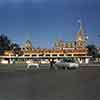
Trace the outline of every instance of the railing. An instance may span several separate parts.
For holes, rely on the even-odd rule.
[[[38,55],[36,54],[40,55],[38,54],[43,55],[50,54],[50,55],[55,54],[59,55],[57,54],[87,54],[87,49],[75,49],[67,50],[63,50],[49,49],[34,49],[30,51],[20,51],[19,50],[19,55],[20,53],[21,52],[21,55]],[[12,56],[10,55],[14,56],[17,55],[12,51],[7,51],[9,52],[5,52],[5,56],[10,56],[8,55]]]

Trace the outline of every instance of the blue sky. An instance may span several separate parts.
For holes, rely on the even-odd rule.
[[[36,47],[40,46],[41,47],[52,47],[52,44],[58,39],[62,39],[66,41],[71,41],[76,39],[76,32],[80,30],[79,29],[78,19],[81,19],[84,25],[86,32],[88,33],[89,39],[88,41],[96,44],[99,45],[100,41],[100,37],[97,36],[100,34],[100,10],[99,12],[100,6],[100,1],[98,0],[0,0],[0,33],[5,33],[11,40],[20,44],[23,44],[26,40],[31,38],[33,43],[33,46]]]

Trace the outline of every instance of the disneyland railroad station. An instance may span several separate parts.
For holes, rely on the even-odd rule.
[[[88,44],[88,37],[85,33],[82,23],[80,23],[80,27],[79,32],[77,32],[76,36],[76,40],[74,41],[68,42],[61,40],[56,41],[54,44],[54,48],[49,49],[47,48],[34,48],[33,49],[31,40],[27,40],[25,44],[22,46],[20,51],[14,52],[13,50],[7,51],[4,52],[4,55],[0,56],[1,59],[9,59],[7,60],[17,59],[18,62],[22,62],[22,61],[24,62],[30,59],[45,59],[52,60],[52,59],[56,60],[68,57],[72,57],[76,58],[79,63],[89,63],[89,61],[91,57],[92,56],[88,56],[87,54],[88,50],[86,47]],[[100,48],[97,48],[98,51],[100,51]],[[100,61],[100,58],[97,58],[98,61]]]

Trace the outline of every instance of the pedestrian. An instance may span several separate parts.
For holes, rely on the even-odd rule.
[[[53,69],[54,62],[53,58],[50,62],[50,69]]]
[[[52,69],[53,65],[52,61],[50,61],[50,69]]]

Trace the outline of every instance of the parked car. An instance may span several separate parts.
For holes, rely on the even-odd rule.
[[[41,61],[40,59],[40,64],[48,64],[51,63],[47,60],[49,59],[42,59]]]
[[[28,62],[27,65],[27,69],[39,69],[39,64],[40,66],[39,62],[33,61],[26,61]]]
[[[3,64],[8,64],[8,60],[2,59],[0,63]]]
[[[66,70],[67,69],[78,68],[79,66],[79,65],[74,58],[65,58],[67,59],[63,59],[59,62],[56,62],[54,67],[55,69],[56,70],[60,68],[62,68]]]

